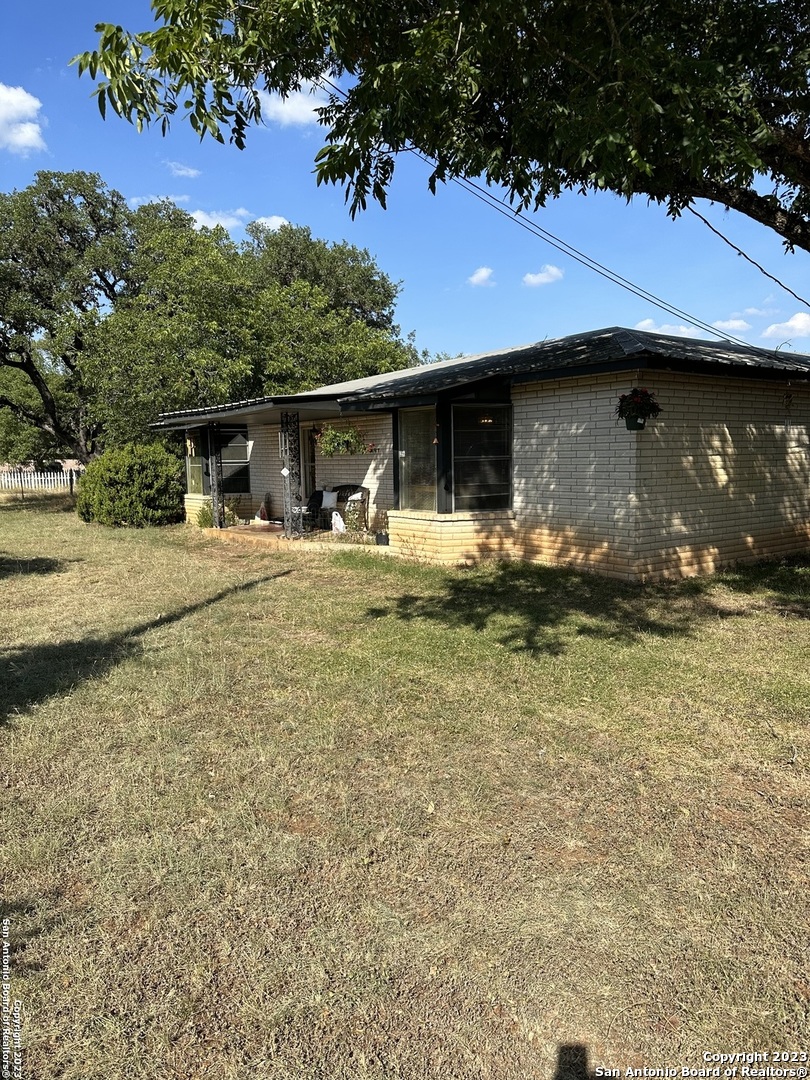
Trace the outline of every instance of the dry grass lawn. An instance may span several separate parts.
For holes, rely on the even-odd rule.
[[[84,526],[57,500],[0,505],[0,696],[3,912],[11,924],[12,996],[22,1000],[26,1080],[372,1080],[523,1080],[585,1080],[601,1068],[705,1067],[703,1052],[806,1050],[810,1007],[808,870],[810,669],[810,560],[750,569],[671,587],[631,587],[580,573],[514,565],[448,573],[351,550],[322,553],[292,543],[270,553],[215,543],[190,529],[132,532]]]

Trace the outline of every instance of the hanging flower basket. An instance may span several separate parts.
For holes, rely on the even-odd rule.
[[[620,395],[615,412],[618,420],[624,419],[628,430],[643,430],[648,419],[656,417],[663,411],[656,400],[654,392],[649,391],[646,387],[633,387],[629,393]]]
[[[347,428],[336,428],[326,424],[320,431],[315,434],[315,442],[322,457],[331,457],[337,455],[355,455],[369,453],[375,449],[374,444],[368,443],[356,428],[351,426]]]

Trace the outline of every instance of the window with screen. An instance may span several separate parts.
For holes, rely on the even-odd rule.
[[[223,489],[224,494],[250,493],[250,474],[249,465],[250,449],[247,427],[221,427],[220,431]]]
[[[455,511],[509,509],[511,505],[511,407],[507,405],[476,405],[453,405],[453,507]]]

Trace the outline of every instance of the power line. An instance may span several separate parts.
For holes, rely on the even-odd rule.
[[[765,276],[774,282],[781,288],[807,307],[810,307],[810,303],[796,293],[781,281],[762,267],[762,266],[749,256],[716,228],[702,215],[692,207],[690,206],[686,207],[694,216],[698,218],[716,235],[735,251],[739,255],[749,262]]]
[[[693,325],[714,337],[748,348],[750,343],[723,332],[675,306],[612,270],[529,219],[522,217],[508,206],[504,200],[498,198],[475,182],[463,177],[452,177],[452,181],[480,200],[553,247],[614,284],[663,311],[678,318],[687,320]],[[764,274],[806,306],[810,305],[728,240],[695,211],[690,208],[710,229]],[[318,80],[322,86],[344,101],[348,98],[345,92],[327,78],[322,77]],[[434,167],[437,163],[412,145],[404,148],[424,163]]]
[[[455,182],[468,189],[473,196],[493,206],[498,212],[512,220],[556,249],[614,284],[656,307],[677,318],[686,320],[696,327],[713,336],[746,347],[750,347],[747,342],[724,333],[654,294],[605,266],[530,220],[522,217],[514,212],[503,202],[473,182],[466,179],[456,179]]]

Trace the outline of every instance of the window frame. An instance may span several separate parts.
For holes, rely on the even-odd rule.
[[[222,495],[243,495],[251,493],[250,459],[251,455],[251,443],[248,425],[230,425],[219,427],[216,434],[219,444],[223,468],[222,475],[223,480]],[[211,495],[212,436],[210,427],[201,427],[186,430],[186,485],[187,493],[207,496]],[[192,491],[192,470],[201,468],[202,474],[202,491]],[[233,440],[238,437],[244,438],[244,453],[225,456],[233,447]],[[199,442],[199,455],[188,454],[192,442]],[[234,477],[240,473],[238,482],[234,484]]]
[[[431,419],[429,430],[436,432],[437,411],[434,405],[399,408],[396,416],[397,440],[397,475],[398,505],[400,509],[418,512],[436,512],[438,503],[439,471],[439,464],[437,459],[435,434],[431,445],[433,449],[433,498],[431,507],[417,507],[404,505],[403,497],[406,487],[403,477],[405,458],[407,452],[403,435],[403,423],[407,423],[408,418],[418,413],[429,414]]]
[[[250,467],[251,447],[248,425],[219,426],[219,438],[220,456],[222,463],[222,495],[239,495],[250,494],[251,488]],[[234,454],[226,459],[225,453],[235,449],[234,440],[244,438],[244,454]],[[231,471],[226,473],[226,467],[230,467]],[[241,448],[237,442],[236,448]]]
[[[514,445],[513,410],[511,402],[467,400],[455,401],[441,398],[434,406],[415,406],[398,409],[396,421],[397,451],[396,455],[397,465],[395,480],[398,507],[403,510],[418,510],[404,503],[404,448],[402,444],[402,429],[403,415],[421,411],[434,410],[436,421],[436,455],[434,512],[441,514],[513,510],[514,480],[513,473]],[[461,409],[480,414],[492,413],[503,431],[502,452],[495,454],[488,452],[461,455],[457,453],[457,435],[460,429],[458,422]],[[486,470],[479,468],[482,492],[477,495],[478,500],[490,501],[490,505],[478,506],[463,505],[465,501],[472,502],[477,496],[458,496],[459,472],[465,463],[474,467],[474,462],[501,462],[503,474],[502,480],[486,480]],[[487,495],[487,483],[494,494]]]
[[[450,413],[450,433],[452,468],[452,513],[511,510],[513,506],[513,430],[511,402],[452,402]],[[457,435],[461,429],[456,419],[461,411],[476,412],[482,415],[497,414],[502,418],[504,453],[496,454],[489,452],[461,455],[457,453]],[[482,493],[476,497],[482,499],[495,498],[495,504],[482,506],[459,505],[459,463],[472,462],[500,462],[505,465],[506,477],[492,496]],[[473,499],[477,496],[462,496],[461,499]],[[466,428],[467,431],[476,431],[476,428]]]

